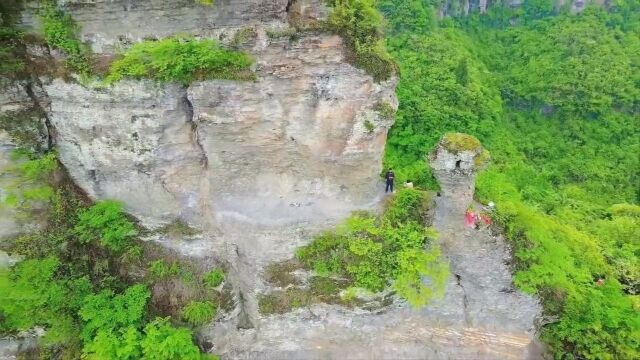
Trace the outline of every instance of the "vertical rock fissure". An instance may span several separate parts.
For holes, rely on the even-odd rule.
[[[33,102],[34,106],[43,117],[44,119],[44,125],[47,136],[47,150],[52,150],[54,145],[54,139],[53,141],[54,133],[54,128],[47,113],[44,108],[43,108],[30,83],[24,85],[25,91],[29,97]],[[40,82],[36,79],[36,83],[40,86]]]
[[[470,315],[468,311],[469,300],[465,289],[461,282],[461,277],[459,274],[455,274],[456,280],[457,285],[462,289],[463,295],[463,308],[464,312],[465,322],[467,326],[472,326],[472,323]]]
[[[285,10],[288,14],[290,10],[293,5],[297,0],[288,0]]]
[[[197,122],[195,121],[194,114],[194,110],[193,105],[185,92],[183,100],[187,114],[187,120],[191,125],[192,136],[192,140],[196,145],[201,153],[201,164],[205,170],[208,168],[208,157],[206,152],[200,140]]]

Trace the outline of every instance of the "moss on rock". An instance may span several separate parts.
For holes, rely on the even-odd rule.
[[[474,152],[481,149],[481,144],[479,140],[474,136],[462,133],[446,133],[441,140],[441,144],[449,151],[456,154],[463,151],[470,151]]]

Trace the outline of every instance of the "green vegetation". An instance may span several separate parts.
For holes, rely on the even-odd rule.
[[[196,80],[215,79],[244,80],[252,80],[256,77],[249,68],[253,61],[247,54],[222,48],[216,41],[207,39],[198,40],[190,37],[174,37],[155,41],[145,41],[134,45],[124,53],[122,58],[112,63],[109,73],[105,79],[105,83],[113,83],[125,78],[132,78],[136,79],[149,78],[164,82],[178,82],[186,85]]]
[[[377,103],[375,109],[380,115],[383,119],[388,120],[394,120],[395,114],[395,110],[391,104],[389,102],[385,101],[380,101],[382,102]]]
[[[203,325],[212,321],[216,314],[217,310],[216,306],[212,302],[208,301],[204,302],[197,302],[193,301],[195,302],[191,302],[183,309],[182,316],[186,321],[193,325]]]
[[[18,150],[13,153],[14,164],[13,164],[2,170],[12,174],[14,178],[11,184],[6,187],[7,194],[4,203],[10,206],[23,209],[31,207],[37,202],[48,201],[54,194],[54,190],[50,181],[51,174],[57,169],[58,165],[56,154],[52,152],[39,156],[25,151]]]
[[[217,287],[221,284],[222,284],[225,279],[225,276],[223,270],[219,268],[216,268],[208,272],[203,275],[203,281],[206,286],[211,287]]]
[[[476,151],[480,149],[481,145],[479,141],[476,137],[470,135],[459,133],[446,133],[442,139],[442,143],[444,147],[452,153],[456,153],[464,151]]]
[[[543,301],[547,323],[542,330],[542,336],[551,346],[557,358],[635,358],[639,357],[640,307],[638,282],[640,223],[637,213],[640,190],[638,103],[640,92],[640,5],[637,0],[612,4],[609,11],[591,8],[576,16],[550,9],[547,2],[528,2],[522,11],[495,5],[486,16],[477,14],[456,20],[448,19],[439,23],[433,15],[436,5],[421,1],[382,0],[379,5],[389,20],[390,37],[388,47],[399,63],[401,78],[397,92],[400,102],[395,125],[390,131],[385,156],[385,167],[394,167],[398,181],[409,179],[422,188],[432,189],[438,187],[423,160],[444,133],[463,132],[476,136],[491,153],[493,164],[478,177],[476,196],[483,201],[495,201],[497,210],[496,222],[503,227],[513,246],[516,266],[515,284],[526,292],[537,293]]]
[[[23,34],[15,28],[15,24],[18,19],[19,10],[18,10],[20,3],[16,0],[7,0],[0,3],[0,76],[13,76],[24,69],[25,65],[21,58],[20,54],[21,42]]]
[[[327,0],[331,8],[327,25],[330,30],[342,36],[349,49],[347,59],[357,67],[361,68],[373,76],[375,81],[383,81],[389,79],[397,70],[396,65],[386,50],[383,38],[383,17],[377,9],[375,0]]]
[[[62,176],[54,152],[40,157],[31,155],[20,161],[11,171],[25,184],[14,191],[26,216],[36,216],[43,228],[13,240],[8,251],[26,258],[11,268],[0,268],[0,332],[3,336],[41,326],[47,331],[38,351],[43,358],[132,359],[202,359],[189,329],[172,326],[168,319],[157,317],[164,315],[156,295],[157,283],[152,280],[148,286],[135,280],[145,253],[136,240],[136,227],[125,215],[120,204],[112,201],[103,201],[92,205],[75,192],[75,187],[66,179],[51,181]],[[24,200],[33,198],[29,192],[41,182],[48,185],[47,197],[37,197],[37,207]],[[211,296],[212,301],[221,302],[222,295]],[[55,171],[59,172],[56,178],[51,174]]]
[[[123,212],[121,203],[114,201],[100,201],[93,206],[85,210],[81,211],[78,215],[78,221],[74,229],[81,243],[87,243],[93,241],[97,241],[103,246],[114,252],[120,252],[131,246],[131,240],[137,233],[133,224],[126,217]]]
[[[375,130],[375,125],[371,120],[367,119],[363,123],[366,130],[369,134],[372,134]]]
[[[438,236],[433,229],[424,227],[428,210],[431,203],[430,194],[410,189],[403,189],[393,197],[383,215],[377,218],[367,213],[355,213],[334,230],[326,232],[316,237],[312,243],[299,249],[296,253],[296,258],[306,270],[312,270],[315,276],[309,290],[298,287],[289,288],[272,296],[264,296],[260,302],[262,313],[283,312],[289,309],[304,306],[314,302],[331,300],[339,303],[338,291],[351,286],[359,287],[377,293],[391,286],[397,293],[415,307],[423,306],[433,298],[442,294],[448,274],[448,266],[440,257],[439,246],[432,241]],[[296,267],[288,266],[280,270],[291,271]],[[282,279],[282,276],[274,276],[272,271],[271,278]],[[424,284],[427,277],[430,285]],[[322,278],[331,279],[323,282]]]
[[[70,16],[58,7],[57,0],[43,0],[41,4],[39,16],[42,22],[45,41],[53,48],[61,50],[66,56],[66,64],[71,71],[84,75],[89,75],[91,70],[89,57],[90,53],[86,46],[79,40],[78,35],[79,30],[77,25]]]
[[[175,262],[169,265],[162,259],[149,263],[148,270],[148,276],[156,280],[164,280],[169,278],[173,276],[178,276],[181,272],[179,265]]]

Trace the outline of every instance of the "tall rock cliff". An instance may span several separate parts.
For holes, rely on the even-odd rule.
[[[273,223],[297,221],[346,213],[375,197],[387,128],[392,124],[376,110],[382,104],[396,106],[394,80],[379,84],[362,71],[345,63],[345,46],[340,37],[326,34],[308,34],[295,41],[272,35],[287,27],[287,12],[295,8],[298,17],[313,18],[323,11],[317,1],[229,1],[210,7],[187,1],[77,1],[67,2],[67,10],[80,25],[82,38],[97,52],[108,54],[133,42],[186,32],[227,42],[239,28],[249,34],[245,47],[255,58],[256,82],[212,81],[194,83],[187,87],[155,84],[149,81],[125,81],[111,87],[92,89],[58,79],[42,78],[45,94],[39,98],[49,116],[55,131],[54,142],[73,179],[94,198],[111,198],[123,201],[129,210],[148,226],[155,227],[179,218],[195,225],[209,224],[216,219],[228,215],[248,222]],[[27,11],[23,21],[37,29],[36,18]]]
[[[261,325],[256,298],[264,287],[260,273],[268,263],[290,257],[296,247],[311,240],[311,235],[338,222],[353,210],[375,208],[381,200],[380,183],[381,162],[387,130],[391,124],[388,111],[397,107],[394,79],[379,83],[364,71],[347,63],[347,49],[341,37],[320,31],[296,32],[288,22],[314,23],[328,12],[319,0],[249,0],[221,1],[210,7],[191,0],[98,1],[66,1],[63,8],[79,25],[81,39],[87,43],[98,58],[108,61],[135,42],[187,33],[200,38],[212,38],[243,49],[256,60],[252,68],[256,81],[215,80],[195,82],[187,86],[135,80],[122,81],[110,86],[86,86],[72,79],[53,76],[54,72],[43,71],[27,92],[13,92],[27,97],[43,113],[44,137],[38,142],[52,145],[73,180],[93,199],[117,199],[144,225],[152,229],[180,220],[200,230],[202,234],[175,242],[159,234],[151,238],[187,256],[229,263],[229,277],[237,291],[238,306],[233,319],[223,325],[234,327],[237,321],[258,329]],[[22,17],[22,27],[39,34],[38,2],[28,2]],[[35,48],[29,50],[43,64],[54,64],[59,56],[58,52]]]

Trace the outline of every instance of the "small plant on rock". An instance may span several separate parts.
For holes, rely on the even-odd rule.
[[[216,287],[220,285],[224,281],[225,277],[223,270],[219,268],[216,268],[204,274],[203,279],[204,284],[209,287]]]
[[[79,220],[74,229],[81,243],[87,243],[95,240],[108,249],[115,252],[121,252],[131,245],[132,238],[138,234],[134,225],[125,215],[120,202],[108,200],[98,202],[93,206],[79,213]]]
[[[211,321],[215,316],[217,312],[217,307],[211,302],[207,301],[203,302],[198,302],[194,301],[186,305],[182,312],[182,316],[184,320],[195,326],[203,325]]]
[[[364,122],[365,129],[366,129],[369,134],[372,134],[375,130],[375,125],[371,120],[367,119]]]

